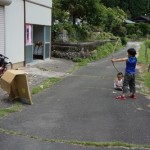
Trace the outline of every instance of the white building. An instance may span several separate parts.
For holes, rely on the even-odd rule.
[[[0,0],[0,53],[5,55],[5,56],[9,57],[13,64],[18,67],[26,65],[28,63],[32,62],[36,59],[41,59],[46,60],[44,59],[50,58],[51,46],[51,39],[52,7],[52,0]]]

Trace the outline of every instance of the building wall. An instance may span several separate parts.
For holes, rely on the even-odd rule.
[[[5,55],[11,59],[12,63],[18,63],[23,62],[25,61],[24,42],[24,1],[22,0],[12,0],[12,2],[9,6],[5,6]],[[52,0],[26,0],[26,22],[27,24],[42,25],[47,26],[51,26],[52,9]],[[40,5],[41,3],[41,7]]]
[[[4,52],[5,44],[4,46],[5,40],[4,42],[5,37],[4,33],[5,33],[4,18],[4,7],[2,6],[0,6],[0,54],[4,54]]]
[[[29,0],[34,2],[37,3],[48,6],[48,7],[52,7],[52,0]]]
[[[5,55],[11,59],[12,63],[16,63],[24,61],[24,10],[23,12],[24,8],[23,1],[21,0],[12,0],[12,2],[9,6],[5,6]]]
[[[49,8],[42,6],[32,3],[31,3],[27,1],[26,4],[26,23],[32,24],[45,25],[50,26],[51,24],[51,13],[52,13],[50,8]],[[44,0],[42,1],[46,1],[48,0]],[[41,4],[40,2],[39,4]]]
[[[45,44],[46,40],[45,38],[48,33],[49,33],[49,37],[51,36],[50,34],[50,30],[52,19],[52,0],[26,0],[26,23],[29,24],[33,25],[33,40],[32,47],[33,55],[32,57],[31,50],[31,45],[29,46],[28,44],[26,47],[26,63],[30,63],[34,60],[32,59],[44,59],[49,58],[51,53],[49,52],[51,51],[50,46],[50,39]],[[44,45],[42,49],[38,50],[38,52],[33,48],[35,48],[34,45],[36,41],[40,41],[43,42]],[[47,28],[50,29],[45,31],[45,27],[47,30]]]

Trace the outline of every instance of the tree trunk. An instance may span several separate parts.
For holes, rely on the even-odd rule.
[[[73,14],[72,18],[73,24],[74,26],[76,22],[76,16]]]

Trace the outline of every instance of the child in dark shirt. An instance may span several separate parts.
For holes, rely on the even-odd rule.
[[[124,77],[123,86],[123,93],[119,96],[116,97],[116,99],[124,100],[126,99],[126,95],[124,94],[126,94],[128,90],[128,85],[130,90],[130,95],[129,97],[133,99],[136,99],[135,92],[135,75],[136,71],[135,70],[137,62],[137,58],[135,57],[136,53],[136,50],[133,48],[131,48],[127,50],[128,56],[127,58],[112,59],[111,61],[114,62],[121,62],[125,61],[126,63],[125,73]]]

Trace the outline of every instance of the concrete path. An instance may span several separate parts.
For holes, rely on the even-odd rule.
[[[113,90],[113,81],[116,75],[116,72],[111,63],[111,56],[106,58],[92,63],[85,67],[80,69],[69,76],[65,77],[63,80],[41,93],[33,96],[34,105],[28,106],[21,112],[15,113],[0,120],[0,150],[52,150],[117,150],[121,150],[128,149],[125,147],[118,148],[112,147],[100,148],[91,146],[87,147],[75,144],[73,144],[74,141],[105,142],[115,142],[119,141],[134,144],[150,144],[150,132],[149,128],[150,120],[150,111],[149,107],[150,101],[144,95],[137,93],[138,100],[128,99],[124,101],[115,100],[116,95],[121,94]],[[126,56],[126,49],[115,53],[114,57],[117,58]],[[124,71],[124,63],[117,63],[116,66],[120,71]],[[130,43],[127,48],[131,46],[137,48],[139,47],[138,43]]]

